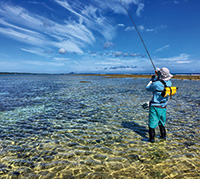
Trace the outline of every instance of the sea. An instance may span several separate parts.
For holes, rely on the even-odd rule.
[[[12,178],[49,179],[55,178],[94,179],[111,179],[118,178],[122,179],[143,178],[147,179],[162,178],[170,179],[175,178],[200,178],[200,81],[172,79],[173,85],[178,87],[178,92],[169,100],[167,108],[167,121],[166,125],[167,135],[167,140],[159,139],[159,129],[156,127],[156,134],[155,143],[148,143],[148,109],[143,109],[142,104],[151,100],[152,94],[145,90],[146,85],[150,80],[146,78],[106,78],[102,76],[58,75],[29,75],[25,74],[19,75],[11,75],[0,75],[0,179]]]

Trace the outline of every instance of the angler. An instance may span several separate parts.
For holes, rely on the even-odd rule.
[[[155,72],[155,75],[153,75],[150,81],[146,87],[146,90],[149,91],[153,92],[153,96],[150,102],[149,111],[149,140],[150,142],[154,142],[155,134],[155,129],[158,125],[159,126],[160,132],[160,136],[162,139],[166,139],[166,131],[165,127],[166,119],[166,109],[167,103],[169,96],[167,92],[167,94],[163,94],[165,90],[166,87],[170,88],[172,85],[171,79],[173,75],[171,75],[169,69],[164,67],[160,69],[158,67]],[[173,95],[175,94],[175,91],[173,91]],[[173,88],[176,90],[176,87]],[[169,94],[171,94],[170,97],[172,94],[172,93]]]
[[[166,132],[165,128],[166,118],[166,107],[169,95],[170,97],[176,93],[177,87],[171,87],[172,84],[170,79],[171,79],[173,75],[171,75],[169,69],[164,67],[160,69],[155,67],[155,66],[148,50],[140,33],[133,19],[129,13],[127,8],[122,0],[120,0],[132,22],[136,30],[145,49],[150,60],[155,71],[155,75],[153,75],[151,80],[146,87],[147,92],[148,91],[152,91],[153,92],[153,96],[151,101],[150,102],[150,106],[147,106],[146,103],[143,105],[143,108],[149,107],[149,140],[150,142],[154,142],[155,134],[155,128],[159,125],[161,137],[162,139],[166,139]]]

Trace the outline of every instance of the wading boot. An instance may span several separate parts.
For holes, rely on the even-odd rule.
[[[162,139],[166,139],[166,131],[164,126],[163,125],[159,125],[160,131],[160,138]]]
[[[149,142],[153,143],[154,142],[155,134],[155,129],[154,128],[150,128],[149,126]]]

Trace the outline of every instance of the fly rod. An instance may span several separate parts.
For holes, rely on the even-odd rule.
[[[125,5],[123,1],[121,0],[120,0],[125,9],[133,24],[140,38],[140,39],[142,42],[145,49],[152,64],[155,71],[156,71],[156,68],[151,57],[149,52],[147,48],[141,35],[133,19],[129,13],[128,10]]]

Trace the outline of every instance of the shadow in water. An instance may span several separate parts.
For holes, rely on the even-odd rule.
[[[148,130],[145,126],[142,126],[135,122],[122,122],[122,124],[121,125],[125,128],[131,129],[132,130],[136,133],[140,135],[141,137],[146,138],[147,138]]]

